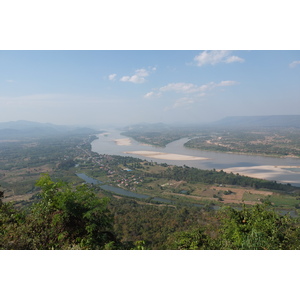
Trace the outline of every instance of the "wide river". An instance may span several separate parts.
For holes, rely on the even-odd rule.
[[[185,138],[169,143],[165,148],[157,147],[140,143],[130,138],[120,134],[121,132],[113,129],[109,129],[104,131],[107,134],[99,134],[97,139],[92,142],[92,151],[102,154],[106,154],[128,156],[144,159],[155,162],[181,166],[185,165],[187,166],[210,170],[213,169],[226,171],[263,179],[274,180],[278,182],[289,183],[296,186],[300,186],[300,159],[296,158],[277,158],[261,156],[234,154],[197,150],[184,147],[184,145],[189,139]],[[191,160],[191,159],[199,158],[199,160]]]

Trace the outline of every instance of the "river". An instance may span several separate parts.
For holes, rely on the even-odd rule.
[[[82,173],[77,173],[76,175],[87,183],[97,185],[102,189],[118,195],[134,198],[146,200],[148,199],[152,203],[159,203],[176,205],[176,201],[171,200],[158,197],[153,197],[149,195],[141,194],[133,192],[120,188],[114,186],[108,185],[103,182],[88,176],[86,174]],[[291,217],[298,217],[297,211],[293,210],[283,210],[277,209],[276,211],[281,215],[290,214]],[[185,205],[202,208],[206,206],[202,204],[190,203],[186,202]],[[221,206],[215,205],[211,205],[210,204],[209,209],[214,210],[218,210],[222,207]],[[241,210],[243,208],[239,207],[233,207],[237,210]]]
[[[245,155],[239,154],[223,153],[186,148],[184,145],[189,139],[185,138],[169,143],[166,147],[157,147],[140,143],[130,138],[120,134],[120,131],[113,129],[107,129],[105,134],[99,134],[98,139],[91,142],[92,151],[102,154],[129,156],[148,160],[159,163],[166,163],[172,165],[195,167],[201,169],[214,169],[219,170],[221,169],[227,172],[231,172],[264,179],[273,180],[284,183],[289,183],[295,186],[300,186],[300,159],[296,158],[278,158],[262,156]],[[134,152],[137,151],[152,151],[162,153],[169,153],[197,157],[202,157],[207,158],[204,160],[176,160],[152,158],[142,156],[135,153],[124,153],[127,152]],[[124,141],[126,138],[126,141],[117,143],[116,141]]]
[[[151,198],[151,201],[163,202],[164,203],[171,204],[176,203],[173,201],[168,199],[164,199],[159,197],[154,197],[147,195],[137,193],[133,192],[120,188],[114,186],[108,185],[103,182],[88,176],[86,174],[82,173],[76,173],[77,176],[86,182],[90,184],[99,185],[100,188],[106,191],[108,191],[112,193],[124,196],[129,197],[146,200]],[[204,205],[199,205],[197,206],[201,207]]]

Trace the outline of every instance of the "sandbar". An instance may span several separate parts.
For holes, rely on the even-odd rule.
[[[117,145],[122,146],[127,146],[131,145],[131,140],[128,138],[124,138],[122,139],[115,139],[114,141]]]
[[[260,165],[262,166],[242,167],[235,167],[224,169],[222,170],[225,172],[230,173],[230,172],[234,173],[238,173],[241,175],[243,175],[260,179],[273,180],[274,176],[281,175],[286,175],[295,174],[295,172],[285,169],[292,168],[299,168],[300,166],[280,166],[264,165]]]
[[[159,152],[151,151],[127,151],[129,152],[124,152],[124,153],[140,155],[141,156],[151,158],[169,160],[206,160],[209,158],[184,155],[168,153]]]

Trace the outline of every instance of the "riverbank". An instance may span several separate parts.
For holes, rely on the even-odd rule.
[[[183,146],[188,149],[194,150],[205,151],[211,152],[228,154],[239,155],[244,155],[257,157],[276,158],[282,159],[287,158],[293,158],[298,159],[300,158],[299,156],[288,154],[290,155],[282,155],[262,153],[245,152],[239,151],[226,151],[222,150],[210,149],[198,147],[194,147],[187,145],[187,143],[186,142]]]
[[[178,161],[187,160],[207,160],[210,158],[192,156],[186,155],[176,154],[159,152],[151,151],[127,151],[123,153],[129,154],[133,154],[138,155],[145,157],[157,159],[172,160],[180,160]]]

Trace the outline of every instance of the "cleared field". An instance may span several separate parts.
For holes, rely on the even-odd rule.
[[[243,203],[253,205],[260,203],[264,200],[273,200],[271,201],[275,206],[284,205],[293,206],[299,202],[295,197],[289,197],[282,195],[276,194],[271,191],[262,191],[249,188],[245,188],[230,186],[222,186],[199,184],[191,184],[184,181],[177,181],[173,180],[159,179],[145,184],[141,187],[138,188],[138,192],[149,193],[149,190],[157,196],[173,199],[189,200],[195,203],[196,202],[202,203],[208,201],[214,201],[217,203],[222,203],[226,204],[230,203],[241,204]]]

